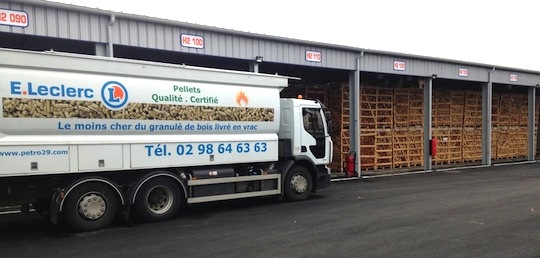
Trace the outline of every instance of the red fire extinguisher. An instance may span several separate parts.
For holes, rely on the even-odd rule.
[[[435,156],[437,155],[437,139],[434,137],[432,137],[431,142],[431,150],[430,155],[434,157]]]
[[[355,153],[354,151],[350,151],[346,159],[344,167],[345,167],[345,171],[348,177],[352,177],[356,176],[355,165],[356,161],[355,157]]]

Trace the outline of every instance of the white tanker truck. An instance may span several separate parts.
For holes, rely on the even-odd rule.
[[[10,206],[31,207],[48,216],[53,223],[63,221],[77,231],[89,231],[107,227],[118,215],[127,218],[134,214],[144,221],[160,221],[172,218],[181,208],[190,204],[262,196],[274,196],[294,201],[306,199],[310,194],[330,185],[330,171],[327,165],[332,161],[332,143],[328,131],[330,127],[329,115],[318,101],[301,99],[280,99],[280,90],[288,86],[288,77],[202,68],[80,55],[0,49],[0,105],[2,109],[0,120],[0,207]]]

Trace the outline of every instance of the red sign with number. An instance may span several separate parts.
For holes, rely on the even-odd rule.
[[[305,56],[306,61],[315,62],[321,62],[322,60],[322,56],[321,52],[315,51],[306,51]]]
[[[406,67],[406,63],[402,61],[394,61],[393,69],[396,70],[401,71],[405,71]]]
[[[21,27],[27,27],[29,22],[28,15],[26,12],[21,11],[17,11],[4,9],[0,9],[0,25],[14,26]]]
[[[181,45],[185,47],[202,49],[203,47],[204,49],[204,38],[200,36],[186,34],[182,34],[181,37]]]
[[[518,80],[518,75],[516,74],[510,74],[510,81],[515,82],[519,81]]]
[[[459,68],[458,73],[459,76],[462,77],[468,77],[468,69],[464,68]]]

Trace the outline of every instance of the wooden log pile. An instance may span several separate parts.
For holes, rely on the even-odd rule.
[[[526,94],[498,93],[500,94],[493,94],[493,106],[497,105],[498,112],[496,115],[492,114],[492,149],[496,149],[492,153],[492,158],[495,160],[506,160],[527,158],[528,154],[528,137],[527,133],[528,123],[528,98]],[[497,99],[498,103],[495,103],[495,99]]]
[[[423,151],[424,147],[423,142],[423,129],[419,127],[420,128],[402,128],[404,129],[397,128],[393,130],[393,168],[409,168],[423,166]]]
[[[360,97],[360,122],[361,130],[360,134],[361,144],[360,148],[361,160],[361,169],[366,170],[387,169],[392,167],[392,129],[394,121],[394,91],[392,88],[372,87],[366,86],[361,88]]]
[[[463,162],[462,154],[463,132],[461,127],[457,127],[447,128],[434,128],[432,133],[433,137],[437,140],[437,155],[432,158],[434,164],[452,164],[459,163]]]
[[[362,85],[359,98],[360,104],[359,116],[360,122],[360,154],[361,170],[378,170],[423,167],[424,147],[423,138],[424,134],[423,89],[416,87],[389,87]],[[433,88],[433,123],[432,134],[438,141],[438,154],[432,158],[435,165],[479,162],[482,158],[482,90],[466,90],[451,88]],[[528,99],[527,94],[494,92],[492,102],[492,138],[491,150],[493,160],[519,159],[527,156]],[[334,155],[331,167],[334,173],[344,171],[343,164],[350,150],[350,126],[351,120],[349,107],[352,96],[349,96],[348,83],[319,86],[312,88],[295,89],[292,95],[317,96],[324,99],[326,106],[331,110],[335,132],[332,136],[334,143]],[[536,101],[536,124],[539,120],[540,102]]]
[[[345,169],[343,165],[349,153],[350,149],[350,109],[349,105],[350,101],[349,89],[348,84],[337,84],[330,87],[327,92],[328,96],[328,103],[326,106],[331,110],[333,126],[335,131],[332,134],[332,139],[334,143],[333,150],[334,155],[333,157],[333,161],[330,166],[331,170],[338,173],[343,172]]]

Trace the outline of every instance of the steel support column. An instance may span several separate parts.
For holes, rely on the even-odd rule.
[[[535,109],[535,104],[536,88],[534,87],[530,87],[528,91],[528,160],[531,161],[535,160],[535,150],[534,146],[535,140],[534,142],[535,137],[534,132],[535,134],[535,116],[536,118]]]
[[[492,73],[490,70],[488,82],[482,85],[482,165],[491,165],[491,156],[492,134]]]
[[[433,78],[426,78],[425,81],[423,94],[424,96],[424,105],[423,109],[424,113],[424,170],[428,171],[432,170],[432,158],[430,152],[431,147],[430,145],[432,137],[432,90]]]
[[[350,73],[349,86],[349,103],[350,107],[349,108],[350,112],[349,116],[352,120],[349,125],[350,141],[351,146],[350,150],[354,151],[356,153],[355,158],[355,171],[357,171],[358,177],[361,177],[361,167],[360,150],[361,146],[360,139],[360,122],[359,118],[360,114],[360,103],[361,95],[360,97],[361,71],[361,59],[363,56],[363,51],[357,59],[356,70]]]

